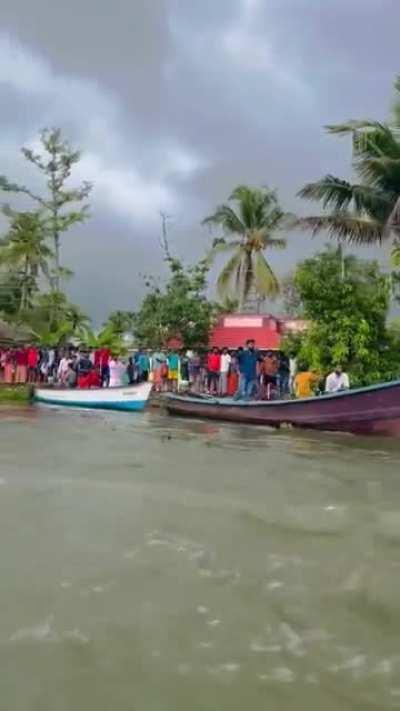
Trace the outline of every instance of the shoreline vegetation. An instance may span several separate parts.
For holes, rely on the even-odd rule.
[[[31,401],[32,391],[32,387],[29,385],[14,385],[0,384],[0,408],[2,405],[19,404],[29,404]]]
[[[304,218],[289,213],[281,204],[276,189],[239,184],[201,223],[212,232],[206,234],[203,258],[190,266],[174,254],[169,240],[167,215],[161,213],[160,245],[167,272],[165,277],[144,276],[144,298],[135,310],[116,310],[109,314],[100,331],[94,332],[90,319],[81,306],[71,303],[64,288],[73,271],[62,264],[63,246],[69,232],[90,218],[89,200],[93,187],[87,180],[74,185],[74,172],[82,154],[70,145],[59,128],[43,129],[36,148],[22,147],[24,157],[42,182],[42,189],[35,190],[0,174],[0,191],[11,200],[0,207],[9,224],[5,234],[0,235],[0,323],[14,332],[3,339],[21,342],[21,331],[25,333],[24,342],[57,349],[73,342],[93,349],[106,347],[116,355],[126,354],[128,345],[154,350],[167,348],[171,342],[179,342],[184,349],[206,350],[211,327],[223,313],[269,313],[278,298],[287,316],[302,318],[311,325],[302,335],[287,338],[282,345],[283,353],[297,357],[302,367],[328,373],[337,362],[342,364],[356,386],[400,378],[400,319],[387,320],[391,307],[400,301],[400,76],[394,82],[395,100],[387,123],[364,119],[327,127],[329,135],[351,139],[354,184],[326,172],[325,176],[300,188],[296,197],[318,204],[316,210]],[[298,230],[332,240],[330,247],[318,245],[312,258],[300,258],[290,273],[278,278],[267,259],[271,251],[288,249]],[[370,261],[350,253],[350,248],[384,244],[390,246],[390,268],[383,270],[377,261]],[[0,388],[0,402],[25,400],[26,391]],[[216,262],[219,268],[215,296],[210,297],[210,270]],[[273,184],[273,175],[261,182]]]

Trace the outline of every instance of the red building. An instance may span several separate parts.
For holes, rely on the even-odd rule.
[[[283,317],[281,318],[268,315],[231,314],[221,317],[211,332],[210,337],[210,346],[216,346],[220,348],[226,347],[233,350],[245,345],[247,340],[254,339],[257,348],[261,350],[278,350],[282,339],[287,333],[304,331],[308,326],[305,320]]]

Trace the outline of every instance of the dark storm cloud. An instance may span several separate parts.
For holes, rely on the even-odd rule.
[[[305,182],[326,173],[349,174],[349,143],[324,135],[323,124],[363,116],[385,118],[389,110],[392,81],[398,69],[397,32],[400,10],[397,0],[196,0],[113,0],[68,0],[15,0],[2,9],[3,33],[0,38],[0,97],[2,105],[1,170],[16,179],[33,179],[15,153],[20,143],[33,142],[40,126],[51,124],[61,125],[85,151],[79,174],[96,182],[92,221],[65,240],[65,259],[77,272],[70,288],[73,296],[89,307],[97,321],[112,307],[135,307],[143,288],[137,272],[162,270],[158,250],[159,210],[164,208],[175,215],[170,231],[175,247],[189,259],[200,254],[209,238],[198,222],[240,182],[276,186],[286,209],[305,211],[306,207],[295,199],[296,190]],[[279,270],[284,272],[300,255],[310,253],[316,245],[303,236],[292,235],[288,252],[272,257]]]

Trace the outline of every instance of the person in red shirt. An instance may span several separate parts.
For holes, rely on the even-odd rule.
[[[27,349],[21,347],[16,351],[15,358],[16,365],[15,376],[15,383],[20,383],[18,384],[26,383],[27,379],[27,370],[28,362],[27,353]]]
[[[37,348],[31,345],[27,350],[27,356],[28,378],[28,383],[34,383],[37,378],[37,373],[39,358],[39,352]]]
[[[217,347],[214,347],[211,352],[208,353],[207,362],[207,383],[209,392],[215,394],[218,390],[219,378],[221,362],[221,358],[219,350]]]

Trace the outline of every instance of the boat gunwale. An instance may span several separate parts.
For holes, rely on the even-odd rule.
[[[318,396],[294,399],[265,401],[259,400],[254,401],[238,400],[231,398],[215,398],[210,396],[209,398],[179,395],[171,393],[167,394],[167,400],[174,401],[192,403],[197,405],[229,407],[263,407],[294,406],[306,403],[315,403],[339,399],[337,398],[349,397],[358,395],[396,387],[400,387],[400,379],[394,381],[366,386],[360,388],[350,389],[333,393],[324,393]]]
[[[72,392],[76,391],[81,392],[93,392],[91,393],[109,391],[115,392],[121,390],[135,390],[145,385],[148,385],[152,387],[152,383],[146,382],[136,384],[130,384],[123,386],[109,386],[103,387],[99,386],[86,388],[78,388],[76,387],[72,388],[49,384],[40,385],[34,384],[34,391],[35,393],[40,390],[43,390],[47,392],[58,392],[56,393]]]

